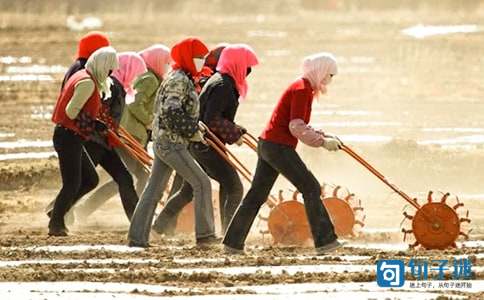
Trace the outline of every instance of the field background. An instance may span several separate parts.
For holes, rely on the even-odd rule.
[[[107,32],[117,51],[138,51],[157,42],[170,46],[186,36],[198,36],[211,47],[221,42],[249,44],[256,50],[261,64],[254,68],[249,78],[250,91],[246,101],[240,105],[237,121],[257,136],[265,125],[278,98],[290,82],[300,75],[300,64],[303,57],[314,52],[329,51],[337,56],[340,71],[329,87],[329,93],[314,103],[312,125],[338,135],[403,190],[423,202],[428,190],[450,192],[464,201],[472,219],[471,244],[465,248],[440,252],[415,252],[401,250],[400,223],[405,202],[344,153],[333,153],[300,145],[298,150],[321,182],[344,186],[363,200],[366,215],[365,230],[341,255],[369,256],[360,262],[373,266],[379,258],[399,258],[407,260],[416,254],[433,258],[464,254],[471,255],[475,266],[482,266],[482,243],[484,232],[484,80],[484,1],[418,0],[298,0],[266,1],[246,0],[188,1],[147,1],[0,0],[0,257],[3,264],[0,268],[0,296],[19,299],[17,282],[66,281],[81,282],[81,291],[99,290],[85,281],[161,284],[190,289],[186,291],[143,292],[141,287],[127,287],[129,296],[144,294],[166,296],[229,293],[204,289],[233,287],[231,293],[251,294],[245,290],[235,291],[252,285],[287,284],[328,282],[328,292],[343,288],[342,281],[374,284],[375,272],[325,273],[317,269],[320,264],[346,264],[340,257],[312,259],[310,249],[270,248],[270,239],[254,234],[249,241],[249,258],[224,259],[221,249],[207,253],[193,248],[193,237],[187,236],[174,240],[155,240],[162,245],[145,252],[98,249],[79,250],[78,245],[125,244],[128,223],[118,200],[113,199],[90,218],[70,228],[73,235],[66,239],[46,239],[47,219],[43,211],[46,204],[54,198],[60,186],[57,161],[52,155],[51,139],[53,128],[50,117],[64,71],[75,58],[77,41],[88,30],[76,30],[82,19],[90,17],[103,24],[97,29]],[[270,275],[266,273],[225,275],[216,271],[183,276],[176,268],[297,265],[314,263],[316,270],[308,273]],[[419,25],[468,26],[473,32],[436,35],[420,39],[404,34],[402,30]],[[50,296],[62,299],[62,290],[79,289],[68,284],[31,287],[34,291],[52,290]],[[67,266],[65,261],[46,265],[33,261],[9,268],[9,262],[26,259],[40,260],[80,259]],[[379,296],[404,299],[411,294],[384,291],[380,294],[342,295],[342,299]],[[256,157],[248,149],[233,147],[234,152],[253,170]],[[352,248],[363,242],[387,244],[373,250]],[[273,190],[283,189],[288,197],[292,187],[282,178]],[[482,299],[482,281],[477,294],[455,291],[449,293]],[[128,266],[112,262],[106,267],[104,259],[129,259]],[[61,247],[70,245],[77,249],[73,253]],[[85,262],[90,258],[99,258],[102,262]],[[368,286],[361,285],[355,289],[366,291]],[[482,268],[475,275],[482,279]],[[51,245],[55,248],[35,248]]]

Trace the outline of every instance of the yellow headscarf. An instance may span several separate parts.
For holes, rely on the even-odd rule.
[[[117,57],[116,50],[109,46],[100,48],[94,52],[88,59],[85,67],[94,78],[99,88],[100,92],[104,93],[106,98],[108,98],[112,95],[110,89],[112,82],[111,78],[109,78],[109,72],[117,69],[119,65]]]

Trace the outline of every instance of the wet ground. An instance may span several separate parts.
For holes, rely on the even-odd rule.
[[[240,15],[233,14],[232,8],[194,16],[190,11],[147,13],[144,6],[125,11],[95,14],[98,20],[81,21],[84,15],[73,18],[59,6],[40,11],[7,11],[0,13],[0,277],[0,299],[145,299],[154,297],[205,298],[262,299],[304,297],[308,299],[331,297],[345,299],[428,299],[445,297],[484,299],[483,242],[484,238],[483,173],[484,124],[482,119],[484,86],[482,80],[484,61],[478,54],[484,50],[483,9],[460,11],[447,10],[345,11],[294,9],[260,10]],[[365,227],[340,252],[325,256],[315,256],[311,248],[273,246],[270,235],[260,235],[267,225],[260,220],[249,240],[247,256],[226,256],[220,247],[197,249],[190,234],[170,239],[153,239],[154,247],[147,250],[126,247],[127,222],[118,199],[114,198],[88,219],[76,222],[68,239],[46,237],[47,218],[43,212],[45,205],[55,197],[60,184],[57,162],[51,143],[52,127],[50,118],[63,73],[73,59],[77,40],[82,34],[76,27],[93,24],[108,32],[115,48],[121,51],[139,50],[159,41],[169,45],[188,35],[199,36],[212,46],[220,42],[245,42],[254,47],[261,61],[249,78],[250,92],[247,100],[241,103],[237,121],[256,135],[262,130],[281,92],[298,73],[301,57],[320,50],[335,52],[341,68],[327,94],[314,104],[312,122],[314,126],[338,135],[403,190],[423,204],[428,190],[450,192],[465,203],[461,217],[468,211],[473,223],[464,225],[465,234],[472,228],[468,242],[459,241],[457,249],[441,251],[409,250],[401,235],[402,210],[416,213],[399,197],[345,154],[299,147],[299,152],[321,182],[343,186],[357,195],[365,209]],[[408,273],[406,286],[387,290],[376,285],[375,264],[378,259],[402,259],[406,262],[416,256],[431,259],[469,258],[473,265],[472,286],[441,285],[435,280],[432,287],[418,287]],[[251,170],[256,158],[250,149],[233,147],[234,152]],[[272,193],[283,188],[285,200],[291,197],[291,185],[281,178]],[[100,171],[102,181],[107,177]]]

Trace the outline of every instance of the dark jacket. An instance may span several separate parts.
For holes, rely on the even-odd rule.
[[[235,124],[234,120],[239,103],[238,99],[239,95],[236,89],[234,80],[228,74],[222,74],[217,72],[207,81],[199,96],[200,106],[200,120],[206,124],[215,135],[224,143],[233,144],[245,133],[245,129]]]
[[[78,58],[68,69],[65,75],[62,83],[61,88],[62,89],[69,78],[75,73],[80,70],[84,69],[87,61],[87,59],[83,58]]]
[[[110,76],[113,82],[110,89],[111,91],[111,97],[105,99],[104,94],[102,101],[102,112],[100,116],[100,120],[104,122],[111,130],[117,131],[117,127],[119,126],[125,105],[125,99],[126,93],[122,84],[114,76]],[[108,149],[112,148],[108,144],[106,136],[101,133],[96,132],[91,139],[96,143]]]

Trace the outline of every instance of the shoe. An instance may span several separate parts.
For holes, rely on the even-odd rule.
[[[67,230],[68,229],[62,226],[51,226],[53,227],[49,227],[49,230],[48,235],[50,236],[54,236],[63,237],[68,236]]]
[[[225,254],[232,255],[245,255],[245,251],[242,249],[234,248],[227,245],[224,245],[224,250]]]
[[[317,254],[320,255],[326,254],[333,251],[343,247],[344,243],[340,243],[338,240],[334,240],[334,241],[322,246],[315,248]]]
[[[152,230],[156,232],[157,234],[161,236],[163,235],[167,237],[171,237],[175,236],[175,231],[176,229],[177,219],[176,218],[169,220],[161,225],[156,223],[152,226]]]
[[[128,246],[131,247],[145,248],[149,248],[150,246],[150,244],[148,243],[140,243],[133,241],[130,240],[128,243]]]
[[[197,238],[196,242],[197,246],[211,246],[216,244],[220,244],[222,240],[222,238],[217,237],[214,235],[212,236],[210,236],[202,238]]]

